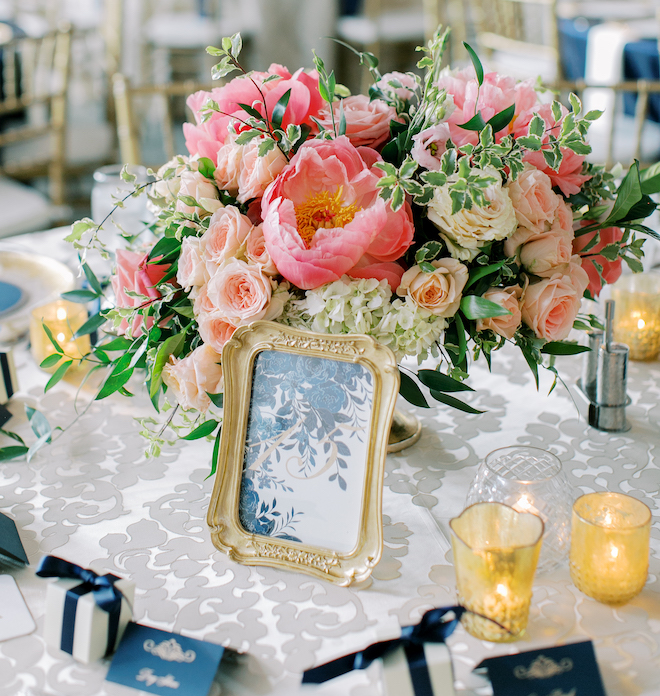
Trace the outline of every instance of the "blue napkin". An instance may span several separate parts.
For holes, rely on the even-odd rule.
[[[12,284],[0,281],[0,314],[1,314],[13,308],[20,303],[23,296],[23,291],[18,287]]]

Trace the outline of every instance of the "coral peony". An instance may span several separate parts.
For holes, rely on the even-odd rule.
[[[605,246],[618,242],[623,238],[623,231],[616,226],[599,230],[600,239],[598,243],[583,254],[581,252],[597,233],[596,231],[575,237],[573,244],[573,251],[582,257],[582,267],[586,272],[589,278],[588,290],[593,298],[598,296],[602,288],[601,280],[597,269],[593,263],[598,263],[602,268],[602,276],[605,283],[612,284],[622,275],[622,261],[620,257],[613,261],[608,260],[599,253]]]
[[[305,143],[266,192],[262,200],[262,210],[264,238],[270,256],[281,274],[299,288],[310,289],[338,279],[357,264],[366,251],[382,261],[392,261],[406,249],[412,239],[412,222],[408,211],[394,213],[378,195],[377,183],[382,173],[370,167],[381,158],[370,148],[355,148],[345,135],[333,140],[313,140]],[[381,233],[387,241],[382,248],[377,240]]]

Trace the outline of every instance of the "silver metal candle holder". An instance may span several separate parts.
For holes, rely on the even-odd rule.
[[[615,432],[627,431],[631,427],[625,416],[625,408],[630,402],[627,392],[627,371],[629,355],[628,345],[614,342],[612,337],[615,303],[609,299],[605,306],[605,331],[594,330],[588,333],[588,340],[591,351],[586,353],[582,376],[579,385],[581,391],[588,401],[588,421],[591,426],[604,431]]]

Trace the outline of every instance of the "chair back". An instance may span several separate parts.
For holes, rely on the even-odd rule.
[[[120,158],[123,163],[156,167],[161,165],[183,151],[182,131],[181,125],[186,118],[182,113],[177,114],[176,107],[186,96],[200,90],[209,90],[218,85],[189,81],[155,85],[132,86],[124,75],[118,73],[113,76],[113,90],[115,105]]]
[[[0,172],[13,178],[26,179],[42,177],[46,171],[49,179],[49,195],[53,203],[61,205],[64,199],[64,172],[67,92],[68,88],[71,39],[71,27],[65,27],[38,38],[30,37],[15,38],[0,46],[1,75],[0,80]],[[29,146],[30,141],[40,141],[39,156]],[[43,136],[49,136],[50,147],[43,148]]]

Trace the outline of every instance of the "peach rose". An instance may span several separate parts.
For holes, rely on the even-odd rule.
[[[451,317],[457,312],[460,304],[463,289],[467,282],[469,274],[466,266],[453,258],[446,258],[431,262],[436,270],[432,273],[427,273],[418,266],[414,266],[404,273],[396,293],[401,296],[409,295],[415,304],[440,317]]]
[[[522,288],[518,285],[503,288],[495,287],[491,287],[483,294],[483,298],[499,305],[511,313],[508,315],[504,315],[477,320],[476,327],[478,331],[491,330],[497,334],[511,340],[521,324],[522,318],[520,304],[520,299],[522,295]]]
[[[569,265],[567,274],[557,273],[536,283],[529,285],[525,292],[522,308],[522,319],[534,332],[537,337],[551,341],[564,340],[570,332],[580,307],[582,298],[589,281],[587,274],[581,267],[578,256],[573,258]]]
[[[199,171],[185,171],[181,176],[180,187],[176,207],[176,211],[191,215],[196,213],[201,217],[205,217],[223,207],[219,199],[219,193],[213,182],[205,177]],[[197,202],[198,206],[192,206],[185,203],[179,198],[184,195],[192,197]]]
[[[217,152],[217,164],[214,174],[214,180],[219,188],[226,191],[232,196],[236,197],[238,194],[238,181],[243,153],[243,146],[235,144],[235,136],[231,135]]]
[[[208,299],[217,310],[225,317],[226,321],[237,327],[266,317],[273,290],[270,279],[257,267],[235,258],[228,261],[209,281],[207,285],[207,293]]]
[[[231,337],[236,329],[236,327],[229,323],[217,309],[209,312],[204,312],[197,317],[199,333],[204,343],[212,347],[216,352],[220,353],[224,345]]]
[[[340,118],[340,104],[343,104],[346,123],[346,135],[355,147],[364,146],[375,148],[380,146],[388,139],[390,131],[390,121],[398,119],[396,110],[385,102],[379,99],[370,100],[368,96],[360,94],[344,98],[339,102],[333,103],[334,123],[338,126]],[[333,132],[333,121],[329,109],[323,109],[319,121],[328,131]]]
[[[211,261],[215,264],[220,264],[237,256],[243,246],[252,226],[251,221],[234,206],[227,206],[215,212],[210,220],[208,228],[200,238],[200,246],[205,260]]]
[[[566,264],[571,260],[573,252],[572,248],[573,238],[573,232],[564,230],[557,226],[537,236],[532,240],[522,245],[520,252],[520,262],[527,271],[536,275],[546,276],[559,266]]]
[[[554,220],[558,204],[561,199],[552,189],[552,184],[548,175],[528,165],[524,171],[520,173],[516,180],[511,182],[506,186],[514,208],[519,225],[537,232],[543,232]]]
[[[270,276],[278,275],[278,271],[268,252],[265,242],[263,231],[263,227],[261,224],[253,227],[247,236],[245,254],[248,262],[260,266],[263,273]]]
[[[177,273],[177,282],[182,288],[188,289],[194,286],[201,286],[208,280],[208,276],[204,262],[201,245],[201,239],[194,236],[188,236],[183,238],[181,248],[181,252],[179,257]]]
[[[252,199],[262,197],[266,189],[275,179],[287,164],[287,159],[277,146],[263,156],[258,156],[258,150],[261,140],[256,138],[243,147],[242,157],[239,170],[238,180],[238,191],[237,200],[241,203],[245,203]]]
[[[163,367],[162,375],[163,381],[173,392],[180,406],[184,409],[193,409],[203,412],[207,411],[212,402],[206,393],[216,394],[223,391],[223,375],[220,355],[209,345],[198,346],[189,356],[179,360],[170,355],[170,362]]]
[[[144,296],[150,300],[155,300],[162,296],[156,286],[170,268],[170,264],[148,264],[148,254],[141,254],[121,249],[116,251],[116,270],[111,279],[111,284],[115,297],[115,305],[120,308],[139,308],[145,301],[141,298],[128,295],[126,291],[134,292]],[[130,328],[126,320],[122,320],[119,329],[120,333],[135,337],[139,335],[143,324],[143,316],[136,316]],[[147,328],[151,327],[154,321],[153,317],[147,317],[146,324]]]

